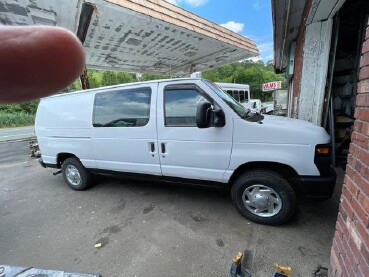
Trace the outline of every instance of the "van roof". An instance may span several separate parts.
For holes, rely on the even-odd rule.
[[[162,79],[152,80],[148,81],[136,82],[120,84],[109,86],[95,88],[91,89],[74,91],[75,92],[67,92],[53,95],[46,97],[42,98],[44,99],[58,97],[66,96],[69,95],[69,96],[81,93],[87,94],[86,93],[98,91],[104,89],[110,88],[127,87],[135,85],[148,84],[154,83],[171,82],[181,81],[190,80],[192,81],[197,80],[202,80],[202,78],[192,78],[188,77],[186,78],[182,78]]]

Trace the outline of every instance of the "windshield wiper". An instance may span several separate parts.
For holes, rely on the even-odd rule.
[[[251,110],[248,110],[246,114],[241,117],[241,118],[251,122],[258,122],[256,123],[262,124],[262,120],[264,119],[264,116],[258,112],[251,112]]]

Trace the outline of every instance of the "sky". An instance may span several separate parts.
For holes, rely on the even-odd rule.
[[[245,36],[251,39],[256,43],[260,53],[260,58],[265,62],[273,59],[273,37],[271,11],[271,0],[166,0],[197,15],[223,26],[235,32]]]

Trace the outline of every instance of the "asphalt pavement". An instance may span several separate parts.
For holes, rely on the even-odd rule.
[[[293,267],[293,276],[313,276],[319,267],[328,267],[332,241],[334,233],[341,186],[337,186],[334,198],[323,202],[307,202],[299,203],[296,214],[289,223],[278,227],[258,225],[243,218],[232,205],[230,197],[227,192],[223,191],[149,182],[141,182],[103,177],[96,179],[96,185],[87,191],[77,192],[68,188],[61,175],[52,176],[53,169],[43,169],[36,160],[28,157],[27,141],[0,143],[0,263],[5,264],[90,273],[100,273],[103,277],[114,276],[228,276],[232,258],[237,252],[249,249],[253,254],[252,270],[255,276],[271,276],[274,262]],[[102,243],[101,248],[95,248],[95,243]],[[344,174],[339,170],[340,183]]]
[[[28,126],[26,127],[4,128],[0,128],[0,142],[29,139],[27,138],[35,137],[34,128],[34,126]]]

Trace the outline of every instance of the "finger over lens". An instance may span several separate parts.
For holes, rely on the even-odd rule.
[[[0,102],[17,102],[30,100],[51,94],[59,91],[65,88],[79,76],[83,71],[85,59],[82,45],[76,36],[71,32],[65,29],[57,27],[36,26],[20,27],[7,27],[1,26],[0,29]]]

